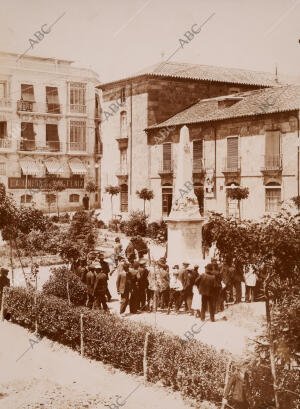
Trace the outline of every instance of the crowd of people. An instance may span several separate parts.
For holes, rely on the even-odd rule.
[[[116,274],[116,288],[120,298],[120,315],[126,314],[127,306],[131,314],[161,310],[168,314],[173,313],[177,314],[182,311],[205,320],[206,311],[209,311],[211,321],[215,321],[215,314],[224,310],[225,303],[240,303],[242,299],[242,282],[245,281],[245,302],[254,301],[257,278],[252,264],[243,270],[226,264],[220,264],[214,258],[201,270],[198,265],[192,265],[187,261],[183,261],[181,265],[168,265],[165,257],[155,260],[151,259],[149,249],[141,237],[137,236],[132,238],[124,251],[119,238],[115,239],[114,251],[110,258],[113,262],[109,265],[102,251],[90,253],[88,258],[79,262],[76,271],[86,285],[88,291],[87,306],[91,308],[102,308],[106,311],[110,310],[106,304],[111,300],[111,295],[108,289],[108,281],[111,274]]]

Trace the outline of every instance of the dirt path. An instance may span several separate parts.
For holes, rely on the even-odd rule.
[[[144,384],[142,378],[128,375],[101,363],[81,358],[77,353],[68,348],[44,339],[37,343],[31,342],[32,346],[24,356],[17,361],[21,354],[30,347],[29,339],[35,340],[34,336],[25,329],[9,322],[2,322],[0,328],[0,409],[102,409],[106,408],[115,409],[121,407],[125,409],[159,409],[163,408],[182,409],[188,409],[192,407],[182,399],[180,395],[158,385]],[[213,405],[204,403],[201,409],[215,409]],[[117,406],[117,398],[124,405]]]

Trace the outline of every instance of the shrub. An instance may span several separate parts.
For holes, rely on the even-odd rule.
[[[53,215],[49,217],[50,221],[54,223],[58,223],[59,221],[59,217],[57,215]]]
[[[128,373],[143,375],[143,351],[146,332],[149,332],[148,365],[148,380],[152,382],[160,381],[163,385],[170,386],[175,390],[180,390],[182,394],[194,398],[199,402],[206,400],[217,402],[221,401],[228,355],[219,353],[213,348],[196,341],[185,341],[176,336],[165,334],[141,323],[123,320],[118,316],[88,309],[84,307],[70,307],[67,302],[56,297],[38,293],[37,302],[38,307],[37,311],[38,329],[39,334],[69,346],[78,351],[80,350],[80,314],[84,313],[84,330],[85,352],[86,357],[108,363]],[[34,330],[35,318],[31,307],[34,303],[34,294],[29,292],[22,288],[11,288],[6,298],[6,309],[11,315],[12,321]]]
[[[70,215],[68,213],[64,213],[66,214],[61,215],[59,219],[60,223],[70,223]]]
[[[85,305],[87,297],[87,289],[86,285],[82,283],[79,277],[73,273],[69,271],[67,267],[63,266],[58,268],[51,269],[52,273],[47,281],[43,286],[42,293],[46,295],[53,295],[60,298],[64,299],[68,299],[67,290],[67,279],[69,282],[69,287],[70,299],[73,304],[78,305]]]
[[[107,226],[104,221],[100,220],[96,220],[95,223],[97,228],[102,229],[107,229]]]
[[[149,223],[147,227],[147,233],[146,231],[147,236],[151,238],[159,243],[165,243],[167,240],[167,224],[166,222],[162,220],[163,221]]]
[[[136,211],[132,211],[129,216],[129,220],[124,223],[124,231],[127,236],[134,236],[138,235],[145,236],[146,234],[147,224],[147,220],[148,216],[145,215],[142,211],[138,210]]]
[[[119,232],[120,221],[117,219],[113,219],[109,221],[109,223],[108,227],[110,231]]]

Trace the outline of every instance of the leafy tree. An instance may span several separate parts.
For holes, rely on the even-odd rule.
[[[241,212],[240,205],[240,201],[245,199],[248,198],[249,194],[249,190],[246,186],[245,188],[237,186],[238,187],[228,188],[227,191],[227,195],[230,199],[239,201],[238,202],[239,218],[240,220],[241,218]]]
[[[56,195],[57,215],[59,219],[59,193],[65,190],[65,186],[61,180],[49,177],[46,181],[44,188],[48,195],[48,199],[49,211],[50,213],[50,207],[52,202],[51,193]]]
[[[88,181],[86,185],[85,190],[88,192],[89,196],[89,200],[90,198],[91,193],[96,193],[98,189],[98,186],[92,181]]]
[[[105,187],[105,192],[109,194],[110,194],[111,198],[111,203],[112,219],[113,217],[113,196],[114,196],[120,193],[121,190],[119,186],[114,186],[110,185]]]
[[[145,213],[145,205],[146,201],[149,201],[149,202],[154,198],[154,194],[153,191],[147,188],[144,188],[139,191],[137,189],[136,193],[138,197],[144,201],[144,215]]]
[[[214,242],[221,259],[231,263],[237,268],[249,264],[253,265],[259,280],[263,283],[263,287],[266,311],[267,332],[266,337],[267,341],[262,344],[262,348],[267,348],[267,361],[270,362],[274,385],[275,407],[280,409],[280,399],[277,385],[282,381],[277,377],[278,370],[286,359],[282,359],[283,351],[288,352],[291,361],[299,362],[300,350],[300,333],[287,315],[286,308],[287,302],[292,306],[289,311],[295,311],[295,300],[299,295],[300,247],[300,215],[293,216],[287,212],[282,212],[275,217],[267,216],[260,222],[243,221],[239,222],[228,218],[224,218],[221,214],[212,213],[203,232],[203,241],[209,248]],[[291,294],[288,298],[287,291]],[[295,315],[295,321],[299,320]],[[285,335],[289,332],[289,336]]]
[[[293,196],[295,197],[291,197],[293,198],[291,199],[296,207],[297,207],[298,211],[300,210],[300,196]]]

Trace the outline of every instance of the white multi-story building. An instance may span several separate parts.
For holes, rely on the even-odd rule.
[[[99,84],[98,75],[90,69],[73,67],[72,61],[26,56],[19,59],[17,54],[0,52],[0,181],[5,184],[8,192],[12,193],[17,204],[30,203],[34,201],[38,208],[47,211],[51,202],[51,211],[55,211],[55,195],[44,190],[46,178],[59,179],[66,189],[59,193],[60,210],[73,210],[82,205],[82,198],[86,193],[85,188],[88,181],[94,182],[99,188],[98,192],[91,195],[90,202],[91,207],[98,207],[100,203],[100,163],[102,151],[99,131],[100,117],[100,101],[98,91],[94,87]]]

